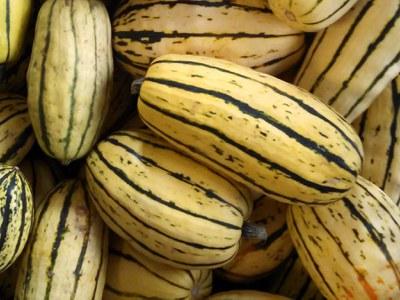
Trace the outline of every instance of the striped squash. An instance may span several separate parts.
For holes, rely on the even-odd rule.
[[[252,290],[233,290],[231,291],[223,292],[215,294],[205,299],[210,300],[263,300],[291,300],[288,298],[283,296],[271,294],[269,293]]]
[[[33,0],[0,0],[0,81],[2,72],[5,65],[15,63],[19,58],[22,52],[25,39],[25,35],[29,24],[32,8]]]
[[[308,93],[274,77],[226,61],[213,58],[185,55],[166,55],[155,60],[149,69],[141,87],[138,105],[139,114],[146,125],[181,150],[251,188],[260,190],[273,199],[293,204],[322,204],[338,200],[345,195],[354,184],[356,175],[359,171],[363,155],[361,142],[353,128],[331,109]]]
[[[127,242],[116,237],[110,240],[110,250],[108,262],[106,286],[104,291],[103,300],[156,299],[203,299],[211,293],[212,275],[212,270],[184,270],[171,267],[151,260],[141,254],[132,248]]]
[[[255,201],[253,212],[249,220],[250,223],[265,227],[267,234],[267,239],[262,240],[252,239],[242,239],[238,253],[232,262],[223,267],[220,271],[220,275],[231,281],[243,282],[252,281],[261,277],[265,276],[281,264],[291,254],[293,247],[286,225],[286,215],[287,205],[276,201],[270,200],[267,196],[263,196]]]
[[[292,299],[301,300],[324,300],[324,298],[308,274],[296,252],[297,251],[293,251],[287,261],[282,266],[279,271],[275,272],[265,280],[268,285],[267,291],[273,293],[286,296]]]
[[[18,165],[29,151],[34,143],[34,136],[31,124],[31,121],[28,114],[28,110],[25,98],[18,95],[10,94],[0,94],[0,163],[10,165]]]
[[[304,266],[321,292],[328,300],[339,299],[371,299],[400,299],[400,210],[391,199],[374,184],[359,176],[356,185],[349,195],[341,200],[329,205],[312,208],[308,206],[290,206],[288,213],[288,228],[300,258]]]
[[[62,182],[54,188],[40,207],[32,236],[23,257],[19,270],[15,300],[30,299],[101,299],[105,282],[106,272],[106,265],[108,254],[108,232],[106,227],[90,202],[84,185],[79,180],[70,180]]]
[[[361,175],[376,184],[400,207],[400,76],[399,76],[387,86],[367,111],[353,123],[360,136],[364,146],[365,155]]]
[[[350,122],[354,120],[365,111],[391,80],[395,78],[400,70],[400,44],[396,42],[400,34],[400,0],[359,0],[352,10],[337,22],[317,34],[298,73],[295,84],[309,91],[334,108]]]
[[[32,194],[28,184],[25,178],[19,169],[15,167],[0,165],[0,272],[4,272],[14,263],[21,253],[27,242],[31,229],[34,217]]]
[[[48,192],[56,186],[60,182],[63,177],[63,171],[59,165],[55,162],[51,160],[46,157],[40,157],[39,155],[35,155],[31,153],[23,160],[19,166],[21,170],[25,176],[31,187],[34,201],[34,207],[38,208],[42,202],[46,199]]]
[[[111,40],[111,24],[105,6],[101,1],[95,0],[82,1],[78,0],[65,1],[61,0],[52,0],[44,2],[40,9],[37,21],[32,53],[27,75],[28,87],[28,107],[35,134],[41,148],[48,155],[66,163],[84,156],[89,151],[99,135],[104,118],[108,109],[109,96],[111,91],[113,66]]]
[[[170,53],[181,54],[192,54],[222,58],[253,68],[259,71],[275,74],[282,72],[300,60],[305,48],[303,32],[291,28],[274,16],[270,10],[265,8],[265,0],[237,1],[214,0],[210,1],[172,0],[165,1],[131,0],[122,2],[113,19],[113,47],[116,52],[115,57],[131,74],[138,76],[144,75],[152,60],[161,55]]]
[[[339,19],[355,5],[358,0],[300,0],[296,1],[288,0],[269,0],[269,5],[274,14],[280,19],[292,27],[302,31],[311,32],[318,31],[331,25]]]
[[[248,196],[238,186],[176,150],[160,138],[146,130],[138,131],[118,131],[102,141],[90,153],[86,161],[86,174],[90,193],[99,212],[108,226],[121,237],[129,242],[136,250],[157,261],[173,266],[187,269],[214,268],[228,263],[238,250],[243,220],[249,215],[250,207]]]

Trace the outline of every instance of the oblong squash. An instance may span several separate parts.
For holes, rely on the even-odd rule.
[[[301,58],[305,48],[304,33],[291,28],[273,15],[271,11],[265,8],[266,0],[238,1],[226,1],[222,0],[204,1],[177,0],[166,1],[131,0],[123,2],[116,12],[113,21],[113,46],[116,52],[116,59],[133,75],[143,75],[153,59],[161,55],[172,53],[177,54],[192,54],[222,58],[271,74],[279,74],[293,65]]]
[[[18,258],[26,244],[33,224],[34,216],[33,201],[31,191],[27,182],[20,170],[16,167],[1,165],[0,168],[0,272],[7,270]]]
[[[400,0],[359,0],[352,10],[337,22],[317,34],[298,73],[295,81],[296,85],[309,91],[318,97],[324,102],[330,105],[351,123],[368,108],[374,100],[382,91],[400,72],[400,43],[396,42],[400,34]]]
[[[113,65],[111,39],[111,26],[107,11],[103,3],[97,0],[82,1],[78,0],[65,1],[61,0],[44,1],[40,9],[37,21],[32,53],[27,75],[28,93],[28,107],[34,131],[40,146],[46,154],[66,163],[84,156],[90,149],[99,135],[104,118],[108,109],[112,82]]]
[[[182,151],[211,166],[216,170],[265,194],[276,200],[294,204],[320,204],[335,201],[342,198],[354,184],[356,176],[360,169],[363,153],[361,141],[352,127],[331,109],[307,92],[267,74],[263,74],[227,61],[205,57],[185,55],[165,55],[155,60],[149,69],[140,90],[138,109],[140,116],[146,125]]]
[[[280,19],[292,27],[304,31],[311,32],[318,31],[329,26],[335,22],[351,9],[355,5],[358,0],[311,0],[299,0],[295,1],[287,0],[269,0],[269,5],[274,14]]]
[[[22,52],[26,36],[25,37],[30,21],[30,17],[32,12],[33,0],[0,0],[0,80],[1,78],[1,65],[6,64],[13,64],[19,59]]]
[[[133,300],[141,298],[144,299],[203,299],[211,293],[212,283],[212,270],[186,270],[174,268],[149,259],[135,250],[125,241],[115,236],[110,241],[110,250],[108,262],[106,286],[104,291],[103,300]]]
[[[327,205],[313,208],[306,206],[291,206],[288,211],[288,228],[300,258],[305,268],[321,292],[328,300],[339,299],[400,299],[400,210],[390,198],[374,184],[359,176],[355,186],[348,196],[337,202]]]
[[[360,136],[363,143],[365,155],[362,168],[361,175],[375,184],[380,188],[400,207],[400,76],[399,76],[390,83],[373,103],[368,110],[353,123]]]
[[[146,130],[136,131],[119,131],[100,142],[90,153],[86,161],[86,175],[90,193],[99,212],[109,227],[141,253],[155,260],[169,265],[187,269],[214,268],[229,262],[238,250],[243,221],[252,209],[245,191],[237,185],[178,151],[156,135]]]
[[[87,299],[100,300],[102,297],[106,274],[106,266],[108,254],[108,233],[107,229],[91,203],[85,188],[80,180],[69,180],[62,182],[48,194],[47,198],[40,206],[31,238],[24,253],[19,269],[15,299]]]

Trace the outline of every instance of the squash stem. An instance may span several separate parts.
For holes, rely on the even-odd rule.
[[[261,224],[258,224],[250,222],[245,221],[242,228],[242,237],[246,239],[266,240],[268,239],[268,234],[266,230],[265,225]]]
[[[139,94],[141,86],[144,81],[144,79],[146,78],[142,77],[138,79],[136,79],[134,80],[131,85],[131,94]]]

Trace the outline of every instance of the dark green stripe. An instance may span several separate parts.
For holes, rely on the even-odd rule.
[[[341,256],[350,266],[354,273],[356,273],[358,278],[363,278],[367,284],[369,284],[367,279],[363,273],[358,269],[358,265],[354,265],[350,258],[350,255],[356,255],[359,253],[351,253],[352,248],[346,249],[344,249],[340,236],[335,236],[324,223],[326,222],[329,223],[329,220],[325,220],[325,222],[324,221],[324,216],[320,217],[314,208],[310,207],[309,209],[312,213],[315,218],[317,223],[318,223],[318,227],[321,231],[325,231],[325,233],[329,236],[332,241],[337,247],[340,252]],[[334,230],[335,225],[331,225]],[[343,262],[341,262],[343,268],[346,268],[343,266]],[[326,210],[322,212],[325,212],[330,209],[326,209]],[[333,211],[332,214],[334,213]]]
[[[9,161],[15,157],[15,156],[20,155],[19,150],[20,150],[26,146],[31,137],[33,141],[33,131],[31,126],[28,126],[16,137],[15,142],[11,147],[7,149],[5,153],[0,157],[0,162],[5,163],[9,163]]]
[[[223,264],[229,262],[236,253],[234,253],[232,257],[218,262],[205,264],[203,263],[196,263],[196,264],[179,261],[171,259],[153,250],[136,238],[122,226],[119,225],[114,219],[102,206],[98,200],[92,192],[91,197],[95,204],[98,210],[100,210],[102,216],[107,225],[113,228],[113,225],[119,229],[125,236],[125,240],[127,236],[131,240],[127,240],[136,244],[137,246],[141,248],[141,251],[148,252],[150,256],[156,256],[162,259],[190,267],[211,267],[216,265]]]
[[[300,71],[296,76],[294,84],[298,86],[303,77],[311,62],[320,45],[323,45],[322,41],[323,41],[329,28],[330,27],[326,28],[322,31],[323,32],[318,33],[314,40],[312,44],[313,49],[308,51],[312,51],[310,55],[306,55],[305,59],[306,59],[300,69]]]
[[[366,126],[368,118],[368,112],[366,112],[362,114],[361,118],[359,123],[358,134],[362,142],[364,142],[365,137],[364,136],[365,132],[366,134]]]
[[[68,151],[71,140],[71,137],[75,115],[75,108],[77,99],[75,94],[78,76],[78,67],[79,55],[77,41],[76,25],[74,22],[74,1],[65,3],[70,6],[70,19],[72,24],[71,29],[74,42],[74,60],[73,73],[72,86],[70,86],[70,91],[71,95],[69,101],[70,99],[70,105],[68,126],[65,138],[62,140],[65,142],[64,147],[64,159],[68,159],[69,155],[68,156]]]
[[[373,7],[374,1],[366,1],[364,6],[360,12],[356,17],[353,22],[348,29],[346,34],[340,44],[331,58],[330,62],[326,66],[319,74],[314,82],[308,90],[313,94],[320,84],[325,78],[325,76],[335,64],[340,55],[355,31],[358,27],[362,20],[367,14],[370,8]],[[310,83],[307,84],[310,85]]]
[[[53,279],[54,270],[56,262],[58,255],[58,251],[61,245],[63,239],[63,235],[67,232],[66,224],[72,202],[72,197],[75,190],[76,184],[77,186],[77,181],[68,183],[68,191],[63,201],[63,205],[59,217],[59,223],[57,224],[57,228],[55,238],[52,244],[51,251],[50,260],[50,264],[47,268],[46,272],[47,278],[42,278],[42,280],[46,280],[46,288],[44,298],[46,300],[50,300],[50,295]]]
[[[348,209],[350,214],[352,218],[359,221],[363,225],[365,229],[368,233],[368,235],[378,248],[386,259],[386,266],[391,268],[396,278],[397,284],[400,287],[400,273],[399,266],[397,265],[385,243],[383,234],[378,231],[378,228],[375,228],[374,225],[369,222],[368,217],[364,216],[360,211],[361,209],[353,205],[353,204],[348,198],[344,197],[343,200],[344,207]],[[397,255],[396,253],[393,254]]]
[[[282,274],[280,271],[279,276],[279,280],[276,284],[274,283],[272,292],[283,295],[282,289],[284,284],[288,281],[288,277],[294,273],[294,269],[293,269],[296,264],[296,262],[300,261],[296,250],[292,250],[290,254],[285,260],[283,264],[284,268]],[[297,280],[301,281],[300,280],[300,276],[297,276]]]
[[[160,31],[154,31],[150,30],[144,31],[136,31],[133,30],[129,31],[115,31],[114,36],[120,39],[127,39],[133,42],[139,42],[143,44],[149,44],[158,43],[165,39],[178,39],[201,38],[207,38],[218,39],[227,38],[235,40],[242,39],[247,39],[251,38],[256,39],[268,39],[283,38],[297,36],[302,36],[305,34],[303,32],[299,32],[283,34],[248,33],[243,32],[229,33],[219,33],[205,32],[201,33],[195,32],[179,32],[175,31],[171,33]]]
[[[101,220],[102,233],[101,238],[102,243],[99,258],[100,256],[100,259],[96,274],[94,290],[92,295],[91,300],[95,300],[98,288],[99,280],[101,274],[104,269],[103,268],[103,264],[108,262],[106,258],[105,260],[104,257],[105,255],[108,259],[108,227],[104,224],[103,224]],[[88,193],[86,187],[84,187],[86,197],[88,197]]]
[[[87,170],[90,174],[94,182],[102,191],[108,198],[113,201],[109,203],[114,203],[118,205],[123,211],[129,215],[129,217],[133,219],[140,224],[146,228],[156,232],[159,234],[177,242],[198,249],[221,250],[227,250],[231,248],[236,246],[236,242],[235,244],[223,247],[211,247],[196,243],[192,242],[188,242],[167,234],[152,226],[140,219],[130,211],[120,202],[116,198],[112,197],[112,196],[106,188],[101,182],[94,174],[89,165],[87,165]]]
[[[208,157],[207,159],[217,165],[223,169],[240,177],[243,181],[247,182],[263,191],[266,194],[276,198],[276,197],[284,199],[292,202],[293,203],[299,203],[313,205],[327,205],[323,201],[322,203],[315,201],[308,202],[295,198],[286,196],[273,191],[255,182],[252,178],[248,177],[245,173],[240,173],[229,167],[225,165],[221,164],[221,162]],[[193,146],[182,143],[181,141],[172,137],[164,132],[159,128],[152,125],[142,116],[140,116],[143,121],[147,126],[160,135],[171,142],[171,141],[175,144],[179,145],[192,152],[203,157],[207,156],[200,150],[193,147]],[[341,199],[341,197],[337,198],[331,199],[332,201]]]
[[[4,205],[2,205],[1,213],[1,217],[2,221],[0,227],[0,254],[7,246],[6,241],[11,238],[13,239],[16,237],[11,237],[8,235],[12,232],[8,232],[9,225],[11,225],[15,222],[12,221],[14,217],[14,209],[11,208],[16,204],[14,202],[17,200],[13,194],[16,189],[18,190],[18,185],[17,187],[16,178],[17,174],[14,170],[12,178],[8,176],[11,172],[2,177],[0,182],[1,188],[5,194]],[[4,181],[8,178],[10,179],[4,186]],[[21,234],[21,232],[18,233]]]
[[[44,220],[44,214],[46,213],[50,203],[50,200],[53,196],[55,194],[65,187],[65,182],[62,182],[55,188],[49,193],[44,202],[44,206],[40,211],[39,216],[35,215],[35,220],[38,220],[34,229],[34,233],[32,238],[29,243],[29,253],[26,272],[24,275],[25,276],[23,286],[23,299],[31,300],[30,299],[27,293],[31,290],[30,285],[32,277],[33,270],[32,261],[34,259],[32,255],[34,246],[35,246],[38,238],[39,229],[41,224]]]
[[[114,51],[114,56],[116,60],[123,64],[125,64],[133,68],[137,69],[141,71],[146,72],[148,68],[148,64],[140,64],[130,59],[119,51]]]
[[[196,218],[209,221],[210,222],[221,226],[227,229],[236,230],[234,231],[241,230],[241,227],[205,216],[199,214],[182,208],[177,206],[173,201],[169,200],[165,200],[156,195],[150,190],[146,190],[142,187],[138,185],[134,182],[124,173],[122,169],[114,166],[102,155],[98,148],[93,150],[96,154],[101,162],[109,169],[118,177],[137,192],[158,203],[165,206]]]
[[[15,111],[11,114],[9,115],[5,118],[0,121],[0,125],[2,125],[6,123],[8,121],[12,119],[17,116],[25,114],[28,115],[27,112],[28,114],[28,110],[26,107],[20,110],[16,111]]]
[[[86,218],[85,222],[86,221],[88,225],[84,230],[84,233],[81,228],[79,234],[83,234],[83,242],[80,248],[81,249],[75,269],[73,273],[74,275],[74,284],[70,299],[75,299],[76,292],[78,287],[79,281],[82,275],[82,269],[89,242],[90,235],[93,224],[92,223],[92,214],[90,208],[90,204],[89,204],[87,195],[86,194],[82,202],[85,204],[81,203],[80,208],[79,206],[81,217]],[[90,260],[85,262],[90,263]]]
[[[134,138],[144,143],[150,144],[151,146],[168,151],[172,152],[179,155],[191,160],[193,160],[193,157],[189,156],[182,152],[180,152],[176,150],[172,147],[167,147],[163,145],[156,143],[155,142],[156,139],[152,140],[142,139],[144,138],[136,136],[128,133],[130,131],[118,131],[120,132],[115,132],[114,131],[113,136],[125,136],[129,137]],[[233,183],[229,178],[221,176],[220,178],[224,180],[228,183],[234,188],[238,191],[242,198],[247,200],[248,196],[246,196],[236,183]],[[202,167],[213,173],[215,173],[215,171],[207,166],[206,165],[202,165]],[[246,200],[247,206],[248,204]],[[151,133],[150,130],[149,133]]]
[[[114,70],[113,67],[114,61],[112,53],[112,51],[108,52],[107,53],[106,59],[107,61],[106,65],[107,67],[107,84],[105,84],[105,92],[104,92],[107,98],[106,101],[103,101],[101,111],[101,116],[104,116],[101,123],[99,124],[98,124],[93,144],[97,141],[101,134],[103,128],[104,122],[109,110],[110,102],[111,104],[112,88],[112,83]],[[106,26],[106,36],[111,36],[110,27],[111,26]],[[108,21],[109,17],[108,12],[104,10],[101,10],[104,14],[105,17]]]
[[[295,232],[295,236],[298,237],[298,241],[302,243],[302,249],[306,252],[308,257],[313,268],[318,274],[321,281],[333,297],[332,299],[339,299],[320,270],[320,266],[318,265],[304,240],[302,232],[298,229],[297,221],[292,209],[290,207],[288,213],[291,213],[290,214],[292,218],[293,227],[292,228]],[[302,215],[304,216],[304,212],[302,208],[303,207],[296,207],[296,209],[298,209],[302,211]],[[305,224],[309,224],[304,219],[303,217],[303,223]],[[293,237],[293,234],[290,235]]]
[[[26,233],[26,235],[27,239],[33,227],[34,213],[32,206],[31,205],[31,210],[29,212],[31,215],[31,224],[26,224],[27,217],[26,215],[28,211],[27,210],[28,198],[32,201],[32,197],[27,196],[26,191],[27,193],[27,188],[28,188],[23,178],[17,173],[16,174],[16,179],[18,179],[21,189],[21,193],[16,193],[17,198],[18,197],[20,196],[20,202],[22,207],[21,212],[21,217],[20,226],[18,232],[18,238],[16,246],[14,251],[12,257],[7,265],[4,269],[5,271],[11,263],[13,263],[17,253],[20,249],[22,238]],[[30,230],[29,232],[25,232],[26,230],[26,226],[30,226]],[[22,244],[22,249],[25,245],[26,244]],[[19,186],[18,183],[15,185]]]
[[[303,50],[305,46],[305,45],[303,42],[300,47],[299,47],[293,51],[283,56],[278,57],[274,59],[268,61],[264,63],[259,65],[253,66],[250,68],[256,69],[273,65],[281,62],[297,54]]]
[[[116,14],[113,19],[116,20],[120,19],[121,17],[125,18],[129,18],[131,13],[140,10],[147,10],[154,6],[160,5],[169,7],[165,9],[171,9],[175,6],[185,6],[183,5],[196,6],[193,8],[189,8],[194,10],[198,7],[217,8],[223,8],[227,9],[231,8],[242,9],[246,11],[257,11],[261,13],[272,13],[268,8],[261,8],[249,6],[247,5],[237,4],[231,1],[222,0],[220,1],[207,1],[179,0],[173,1],[161,1],[149,3],[133,4],[129,5],[125,8]],[[119,6],[122,7],[122,5]]]
[[[303,298],[309,290],[310,286],[314,285],[310,277],[308,277],[307,276],[306,281],[301,287],[297,294],[296,298],[299,299],[303,299]]]
[[[343,2],[341,6],[340,6],[335,10],[332,12],[327,16],[317,21],[311,22],[305,22],[302,24],[309,25],[314,25],[319,24],[329,19],[336,14],[346,6],[350,0],[347,0]]]
[[[92,122],[93,122],[94,108],[95,103],[100,101],[97,97],[97,86],[98,84],[97,79],[98,65],[97,32],[96,19],[92,10],[92,4],[88,3],[90,4],[90,13],[92,20],[93,24],[94,48],[94,52],[93,54],[95,59],[94,64],[94,74],[93,91],[90,103],[89,114],[83,134],[80,139],[78,147],[72,159],[75,159],[78,155],[83,145],[86,140],[87,133]],[[105,82],[106,86],[110,84],[109,82]],[[107,94],[102,96],[106,99]],[[105,101],[109,101],[108,97]],[[92,86],[89,83],[88,86]],[[100,124],[97,126],[101,127]]]
[[[324,0],[317,0],[311,8],[306,12],[299,17],[302,17],[306,16],[312,13]]]
[[[206,67],[215,70],[217,70],[224,73],[233,75],[262,85],[272,90],[278,94],[295,103],[300,107],[310,114],[322,120],[332,126],[352,147],[357,153],[361,160],[363,156],[360,150],[352,139],[336,124],[328,119],[322,114],[316,110],[311,106],[305,103],[302,99],[295,96],[291,95],[284,91],[279,89],[272,85],[262,81],[229,70],[203,63],[191,61],[185,61],[163,60],[159,60],[152,63],[152,65],[159,64],[159,63],[184,64]],[[336,113],[337,120],[346,126],[348,126],[347,121],[340,115]]]
[[[111,248],[109,252],[111,257],[111,255],[113,255],[118,257],[123,258],[123,259],[138,265],[144,269],[152,275],[157,278],[175,287],[185,290],[189,290],[191,289],[181,285],[177,283],[170,281],[169,279],[162,276],[148,267],[137,259],[131,255],[122,252],[118,250],[113,248],[113,245],[111,245]]]
[[[337,100],[342,92],[347,89],[350,83],[354,77],[358,72],[371,56],[376,49],[385,39],[387,35],[390,32],[394,30],[396,22],[399,20],[400,14],[400,5],[394,15],[386,24],[380,33],[377,39],[373,42],[369,44],[367,49],[361,58],[358,62],[354,67],[351,73],[348,78],[342,82],[340,89],[336,93],[329,101],[330,105],[334,104]],[[400,51],[392,62],[392,63],[397,62],[400,58]],[[389,67],[387,66],[384,68],[386,69]],[[378,61],[380,62],[382,58]],[[375,78],[374,82],[377,80]],[[348,111],[347,115],[350,113]],[[371,3],[374,1],[370,1]]]
[[[394,79],[391,84],[391,97],[393,116],[390,128],[390,132],[388,132],[390,137],[390,143],[387,152],[387,159],[384,177],[383,178],[382,190],[385,190],[386,185],[389,181],[389,175],[392,168],[393,159],[396,158],[395,161],[399,159],[393,154],[395,153],[395,149],[398,143],[397,137],[398,135],[398,124],[399,120],[398,120],[400,108],[400,96],[397,85]]]
[[[234,209],[243,217],[243,213],[240,207],[238,207],[226,200],[221,197],[212,190],[205,187],[197,183],[192,181],[190,177],[184,174],[175,172],[167,169],[158,164],[156,161],[148,157],[144,156],[137,152],[132,148],[126,145],[121,143],[117,140],[111,137],[104,140],[115,146],[123,149],[145,165],[147,166],[150,165],[155,167],[163,171],[172,177],[191,186],[196,187],[204,193],[207,198],[213,199],[230,207]],[[133,139],[137,139],[133,136],[129,136]]]
[[[400,60],[400,52],[397,53],[397,54],[392,60],[389,64],[385,65],[385,66],[381,71],[374,79],[370,84],[368,87],[358,99],[354,101],[353,105],[350,108],[345,114],[345,117],[348,117],[354,110],[358,105],[362,104],[364,99],[369,92],[374,88],[379,81],[380,80],[386,76],[388,71],[392,66],[397,65]]]
[[[51,148],[46,121],[45,111],[44,104],[44,96],[46,88],[46,68],[48,56],[49,47],[52,34],[51,34],[53,10],[55,5],[58,1],[54,0],[50,7],[49,14],[47,22],[47,27],[46,25],[47,30],[44,43],[44,49],[42,52],[43,60],[41,64],[41,69],[38,82],[39,86],[38,105],[38,109],[40,128],[40,132],[41,138],[43,142],[42,146],[44,147],[44,151],[48,153],[52,156],[54,156],[54,153]]]
[[[183,116],[161,108],[149,102],[142,98],[140,98],[141,102],[145,105],[158,112],[165,117],[169,117],[180,122],[186,126],[190,126],[207,132],[217,137],[226,143],[236,148],[247,155],[268,166],[267,168],[271,170],[275,170],[283,173],[288,178],[305,186],[326,194],[333,193],[344,193],[349,189],[341,189],[323,185],[310,181],[281,165],[263,156],[259,153],[252,149],[250,149],[227,136],[216,128],[203,124],[192,121],[184,117]],[[291,129],[277,122],[276,122],[278,129],[279,127],[287,130],[288,137],[298,140],[306,147],[319,149],[313,152],[323,155],[325,153],[318,148],[319,146],[315,142],[301,136]],[[354,176],[356,175],[356,171],[351,170],[350,171],[346,164],[346,170]],[[336,163],[340,165],[340,160],[343,161],[339,156]],[[332,153],[331,158],[334,159],[338,156]],[[255,119],[258,115],[252,115]],[[209,160],[209,155],[205,157]],[[333,162],[328,157],[328,161]],[[272,123],[275,123],[273,119]]]
[[[382,203],[375,195],[371,193],[368,186],[364,186],[362,182],[360,181],[359,180],[356,184],[364,190],[370,197],[376,201],[381,209],[386,212],[388,216],[388,221],[389,219],[396,225],[400,232],[400,225],[397,220],[397,219],[388,208],[384,205]],[[388,197],[384,192],[382,196]],[[391,199],[388,199],[388,201],[391,201]]]

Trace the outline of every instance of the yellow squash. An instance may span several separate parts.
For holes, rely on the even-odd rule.
[[[207,164],[219,172],[262,192],[276,200],[293,204],[325,204],[342,198],[354,186],[355,178],[360,169],[363,153],[361,142],[351,125],[311,94],[279,79],[227,61],[206,57],[186,55],[166,55],[160,57],[153,62],[146,75],[140,90],[138,109],[141,118],[148,127],[187,154]]]
[[[0,0],[0,80],[1,78],[2,65],[13,64],[18,60],[22,52],[30,19],[32,8],[33,0]]]
[[[400,210],[388,196],[374,184],[359,176],[356,185],[349,194],[341,200],[334,203],[319,207],[299,206],[291,206],[288,211],[288,228],[300,258],[305,268],[323,295],[329,300],[342,300],[365,299],[371,300],[384,299],[400,299],[400,245],[398,241],[400,234]]]
[[[354,125],[360,136],[363,142],[365,154],[361,175],[374,183],[379,187],[399,206],[400,204],[400,76],[399,76],[388,85],[365,113],[354,121]]]
[[[169,1],[129,0],[122,3],[116,12],[113,19],[113,46],[115,50],[115,58],[132,74],[138,76],[144,75],[152,60],[163,54],[191,54],[222,58],[241,64],[266,73],[275,74],[282,72],[300,60],[305,49],[304,36],[303,32],[291,28],[272,14],[270,10],[265,8],[266,0],[236,1],[215,0],[209,1],[175,0]]]
[[[108,270],[106,284],[103,297],[103,300],[125,300],[148,299],[185,299],[190,300],[203,299],[211,293],[212,283],[212,270],[184,270],[171,267],[151,260],[141,254],[135,250],[125,241],[115,236],[110,241],[110,251],[108,263]]]
[[[108,254],[108,232],[106,227],[89,200],[86,189],[79,180],[69,180],[61,183],[49,193],[46,199],[39,208],[34,229],[20,265],[16,290],[16,300],[46,299],[87,299],[100,300],[102,297],[106,274],[106,266]]]
[[[6,271],[18,258],[25,246],[29,237],[34,218],[34,213],[32,195],[29,185],[20,170],[16,167],[12,167],[0,165],[0,233],[0,272]]]
[[[317,33],[297,76],[295,84],[309,91],[331,106],[351,123],[368,108],[374,100],[389,83],[393,79],[400,73],[400,43],[396,42],[400,34],[400,0],[359,0],[352,10],[337,22]]]
[[[41,148],[46,154],[59,160],[66,164],[83,156],[89,151],[98,138],[104,118],[108,109],[112,83],[113,64],[111,40],[111,27],[109,17],[104,4],[98,0],[73,0],[69,1],[59,0],[51,0],[43,2],[38,15],[32,53],[27,75],[28,87],[28,104],[29,112],[36,137]]]
[[[128,242],[138,251],[150,258],[171,266],[188,269],[216,268],[229,262],[237,252],[244,219],[250,215],[251,207],[246,190],[187,156],[181,153],[158,136],[147,130],[117,131],[102,141],[91,151],[86,161],[86,173],[90,194],[100,214],[111,229]]]

